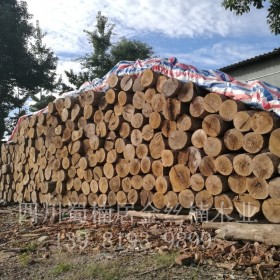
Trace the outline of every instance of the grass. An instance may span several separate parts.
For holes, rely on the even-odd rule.
[[[53,274],[56,275],[64,273],[70,271],[73,267],[74,266],[68,263],[58,263],[60,264],[56,265],[52,271]]]
[[[19,259],[19,263],[23,266],[27,266],[31,264],[33,261],[32,257],[29,252],[25,252],[21,254],[20,254],[18,258]]]

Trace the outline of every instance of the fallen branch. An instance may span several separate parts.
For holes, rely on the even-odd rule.
[[[253,224],[231,223],[215,223],[209,222],[207,223],[203,223],[202,228],[207,229],[216,229],[215,233],[217,238],[228,240],[236,240],[255,241],[265,243],[268,245],[280,246],[280,234],[279,236],[280,229],[280,225],[272,224]]]
[[[160,220],[179,221],[192,221],[193,217],[193,215],[175,215],[159,213],[143,212],[133,211],[129,211],[125,214],[129,217],[135,217],[149,219]]]

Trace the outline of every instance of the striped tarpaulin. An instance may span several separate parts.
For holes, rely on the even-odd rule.
[[[195,83],[209,91],[224,95],[233,99],[241,101],[254,108],[273,111],[280,116],[280,88],[258,80],[250,81],[251,82],[238,81],[229,75],[218,70],[201,70],[193,66],[179,63],[176,58],[163,59],[161,58],[152,58],[154,59],[138,60],[134,62],[130,61],[121,61],[115,66],[101,79],[95,80],[91,83],[88,82],[81,86],[80,91],[91,89],[99,91],[104,91],[108,88],[107,79],[113,73],[119,76],[128,75],[140,75],[145,69],[151,69],[169,77],[173,77],[184,82],[190,81]]]

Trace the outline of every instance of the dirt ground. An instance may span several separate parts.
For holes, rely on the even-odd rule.
[[[100,279],[104,280],[119,279],[260,279],[280,279],[280,248],[257,243],[238,242],[215,239],[213,231],[202,230],[200,223],[160,221],[126,217],[125,213],[120,214],[107,211],[99,212],[87,210],[72,211],[57,209],[53,210],[40,208],[33,209],[16,206],[0,206],[0,279]]]

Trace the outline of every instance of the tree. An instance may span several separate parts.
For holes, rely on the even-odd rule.
[[[31,41],[33,36],[36,36],[35,27],[30,23],[31,15],[28,13],[26,1],[8,0],[1,0],[0,3],[0,85],[0,140],[5,130],[5,123],[4,119],[8,116],[10,110],[16,107],[21,107],[27,95],[29,95],[31,90],[35,90],[39,85],[48,88],[50,85],[54,76],[49,74],[52,69],[48,69],[44,62],[39,60],[33,52]],[[19,94],[15,94],[15,89],[17,88],[21,89]]]
[[[31,46],[31,50],[36,59],[38,66],[33,68],[37,71],[36,79],[38,84],[30,93],[30,96],[36,103],[30,106],[30,111],[34,112],[42,109],[46,107],[50,101],[54,101],[55,97],[51,92],[56,88],[59,83],[55,83],[56,74],[55,72],[57,64],[57,58],[54,54],[54,52],[43,43],[43,39],[46,35],[46,33],[43,33],[41,29],[38,21],[36,21],[36,27],[33,38],[35,42]],[[35,96],[39,94],[39,97]]]
[[[152,56],[153,55],[153,51],[151,46],[150,46],[145,43],[135,40],[127,40],[127,39],[123,37],[116,44],[112,46],[110,52],[111,52],[112,60],[112,66],[113,66],[122,60],[127,60],[132,61],[136,59],[144,59]]]
[[[264,8],[264,2],[267,0],[223,0],[222,5],[224,7],[227,9],[230,9],[230,11],[234,11],[237,15],[242,15],[242,14],[250,12],[251,6],[256,7],[254,8],[260,9]],[[273,32],[276,36],[280,34],[280,1],[278,0],[269,0],[270,5],[268,9],[267,21],[270,27],[272,34]]]
[[[92,53],[86,55],[77,61],[80,61],[84,71],[77,74],[74,73],[72,69],[69,71],[65,71],[65,73],[71,83],[78,87],[80,87],[85,81],[94,79],[95,78],[101,78],[117,63],[121,60],[131,60],[142,59],[150,57],[153,55],[153,51],[151,47],[146,44],[139,41],[129,40],[123,37],[115,44],[112,43],[112,38],[114,26],[113,24],[108,23],[108,18],[103,15],[98,11],[96,27],[94,31],[83,31],[87,34],[89,42],[93,49]]]

